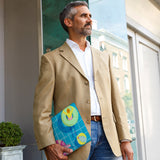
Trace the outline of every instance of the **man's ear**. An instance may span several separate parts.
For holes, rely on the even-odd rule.
[[[65,25],[69,28],[70,27],[72,27],[72,20],[68,18],[65,18],[64,21]]]

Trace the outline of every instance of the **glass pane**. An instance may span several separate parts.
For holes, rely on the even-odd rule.
[[[123,0],[89,0],[89,4],[91,13],[92,13],[93,25],[93,29],[91,38],[91,42],[93,46],[102,51],[105,52],[109,53],[112,61],[115,74],[119,88],[121,96],[124,101],[128,118],[128,122],[133,141],[132,145],[134,152],[134,160],[137,160],[136,138],[135,125],[133,106],[132,93],[131,76],[130,67],[129,54],[126,23],[125,14],[125,1]]]
[[[141,108],[143,123],[144,138],[145,144],[146,158],[149,160],[156,160],[160,159],[159,150],[159,139],[156,138],[159,137],[160,133],[160,124],[159,126],[160,117],[159,113],[160,113],[160,82],[159,61],[159,50],[154,50],[153,46],[140,41],[138,42],[139,52],[138,56],[139,72],[140,83],[141,97]]]

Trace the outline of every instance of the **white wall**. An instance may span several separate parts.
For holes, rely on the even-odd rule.
[[[0,122],[5,120],[3,119],[5,118],[4,115],[5,115],[4,110],[5,103],[4,100],[5,102],[4,97],[4,0],[0,0]]]
[[[5,99],[5,112],[6,110],[5,117],[6,121],[11,121],[20,125],[24,134],[22,141],[22,145],[23,144],[29,145],[24,151],[24,160],[41,160],[40,154],[35,143],[33,129],[33,120],[32,116],[34,93],[35,87],[38,79],[39,67],[38,39],[38,21],[37,16],[38,12],[37,7],[37,0],[5,0],[5,86],[6,90]]]
[[[152,33],[160,38],[160,10],[155,6],[154,5],[150,0],[126,0],[126,12],[127,16],[131,18],[136,22],[148,30]]]

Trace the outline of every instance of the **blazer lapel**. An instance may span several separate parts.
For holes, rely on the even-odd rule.
[[[86,77],[77,59],[70,47],[68,46],[66,42],[62,45],[63,46],[59,48],[60,55],[71,64],[74,68],[78,70],[82,75],[83,76],[86,78]]]

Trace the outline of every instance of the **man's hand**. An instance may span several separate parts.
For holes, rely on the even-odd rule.
[[[126,141],[128,142],[121,142],[121,146],[120,144],[122,154],[123,160],[127,160],[126,158],[127,156],[128,160],[134,160],[133,159],[133,152],[130,142]]]
[[[44,150],[47,157],[47,160],[68,160],[68,157],[66,155],[67,152],[69,154],[73,152],[73,150],[62,146],[58,144],[52,144],[54,145],[47,146]]]

